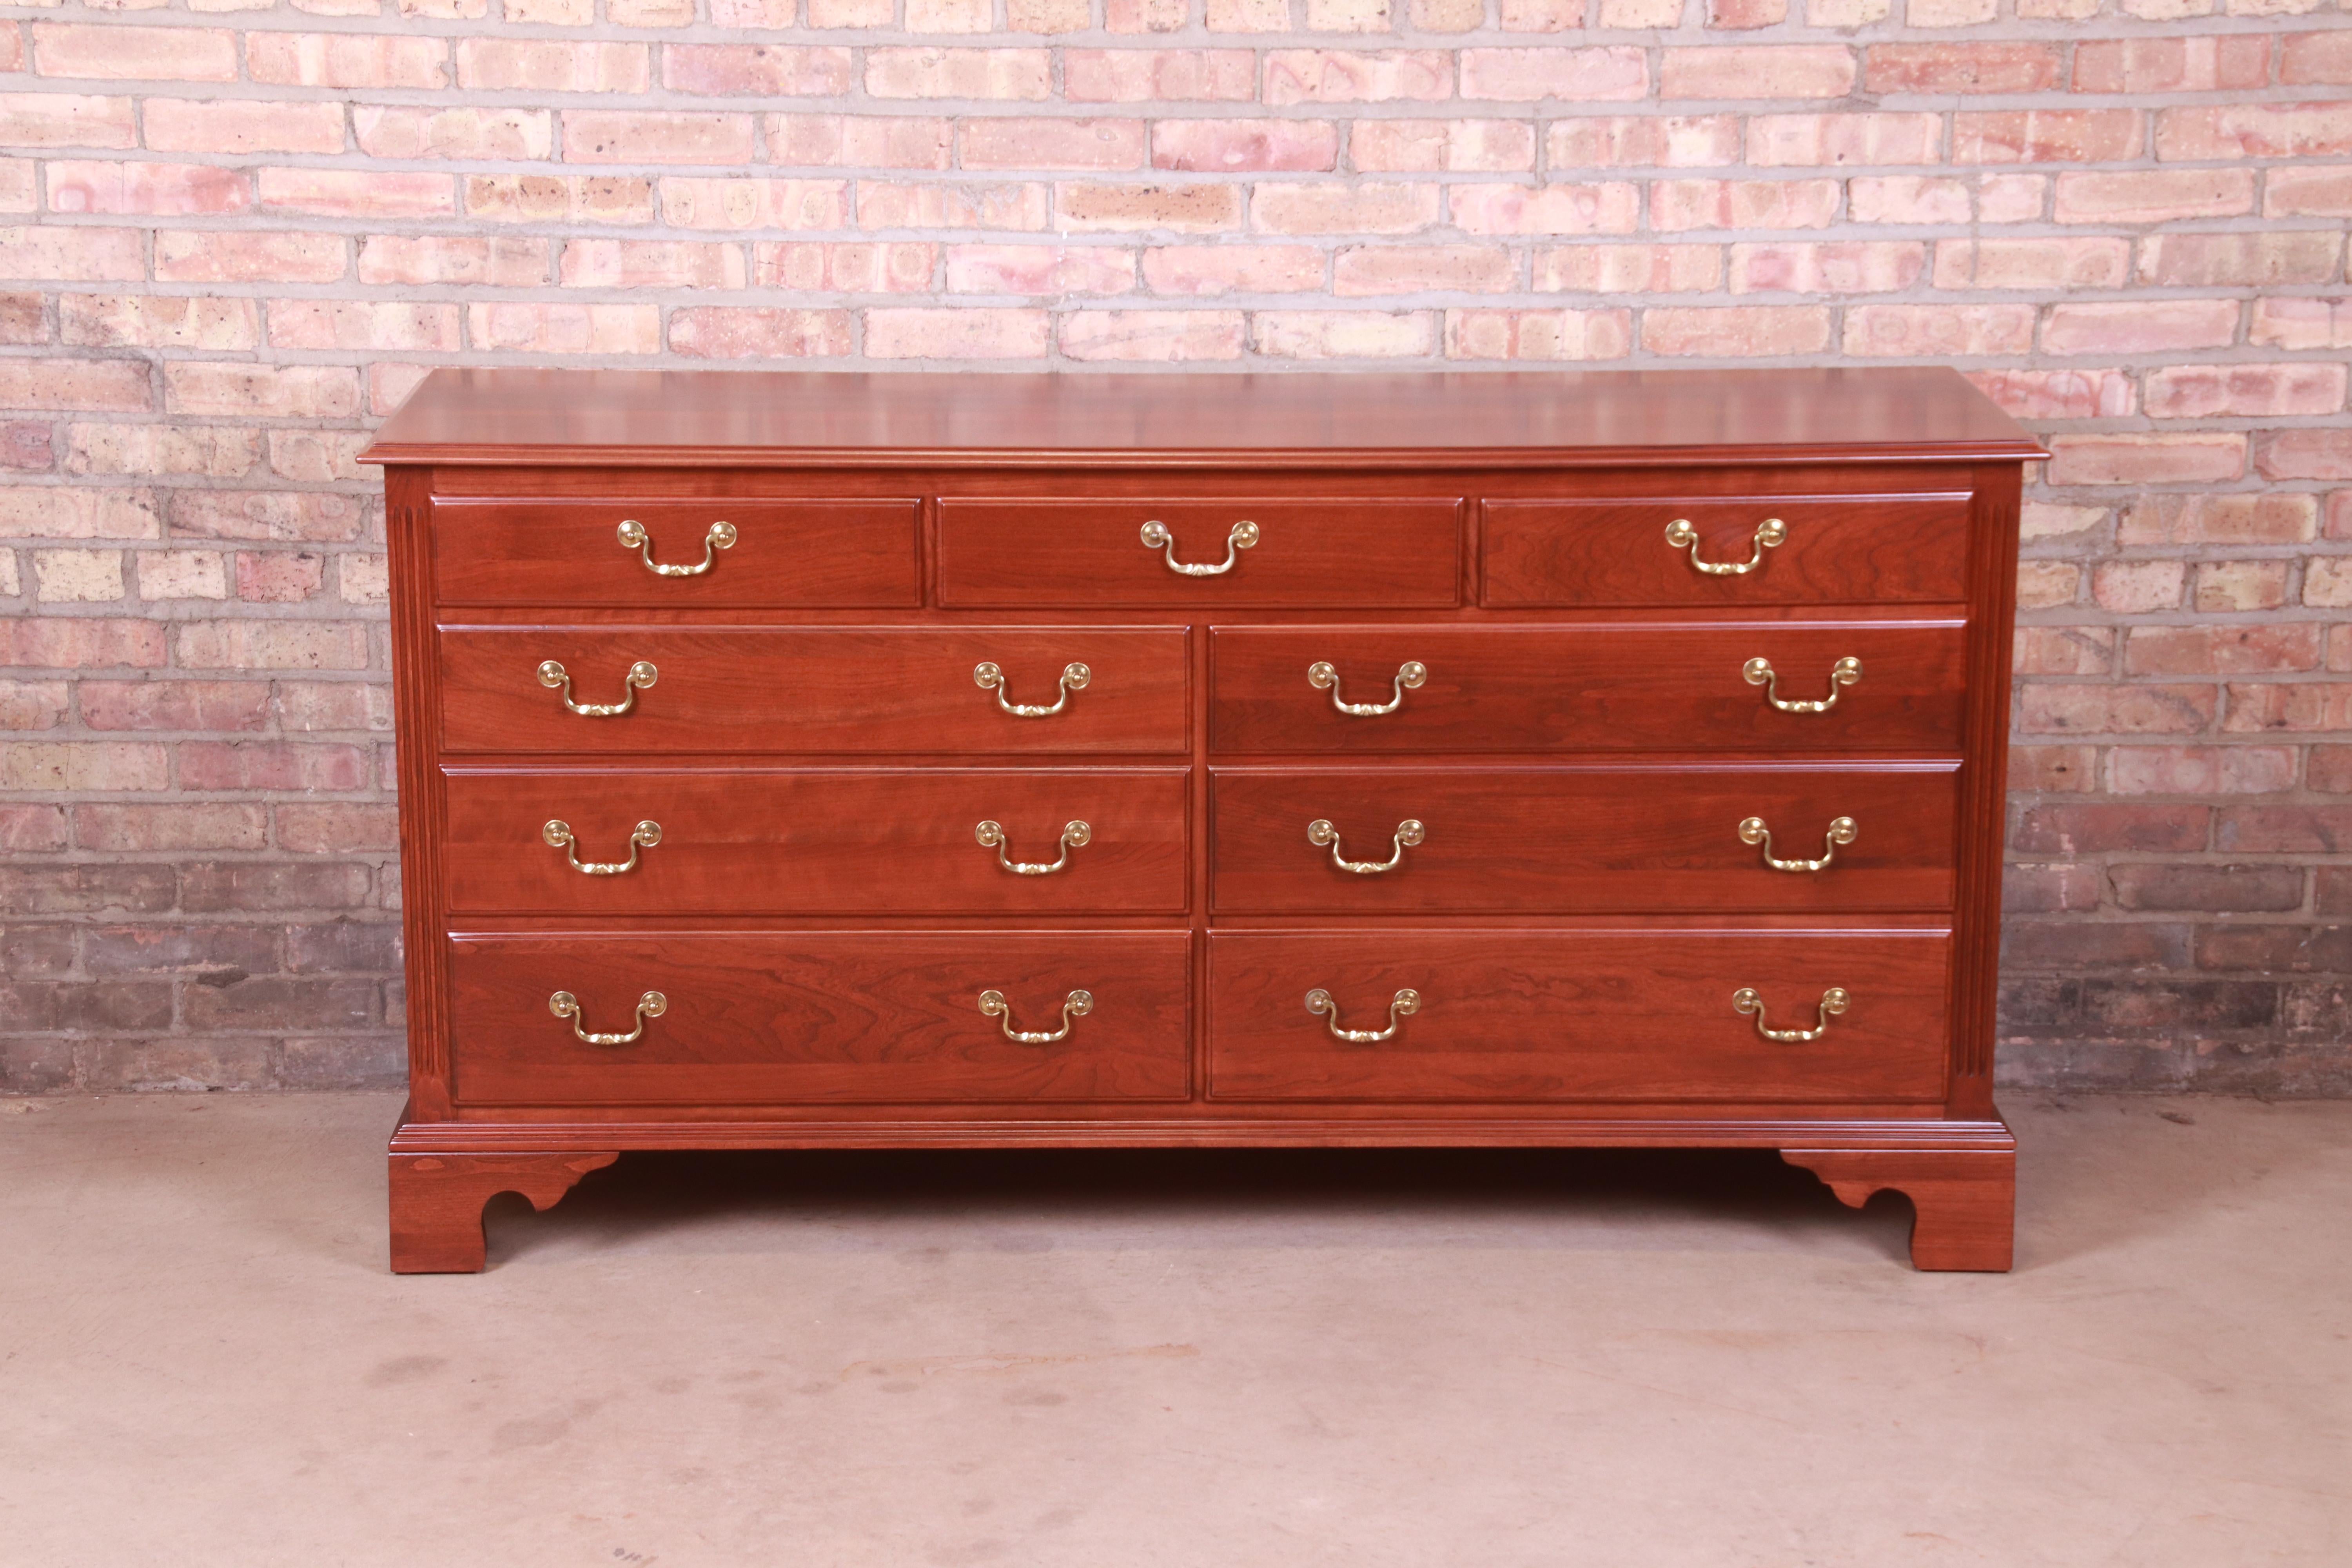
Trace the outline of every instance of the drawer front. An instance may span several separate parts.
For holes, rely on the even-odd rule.
[[[1957,765],[1803,767],[1760,764],[1747,767],[1217,770],[1213,776],[1213,907],[1220,911],[1258,913],[1503,913],[1940,910],[1952,903]],[[1742,837],[1754,819],[1765,827],[1756,844]]]
[[[457,768],[446,771],[449,907],[463,913],[610,914],[953,914],[1183,913],[1189,901],[1186,770],[944,770],[497,771]],[[975,831],[985,821],[998,824],[995,847],[982,846]],[[1025,874],[1005,864],[1062,866],[1060,871]],[[630,867],[619,872],[583,872],[574,864]]]
[[[451,940],[452,1063],[457,1099],[467,1104],[793,1104],[1086,1101],[1183,1099],[1188,1089],[1189,939],[1183,932],[1116,933],[982,931],[959,933],[829,932],[454,936]],[[1056,1032],[1068,992],[1088,990],[1093,1010],[1070,1019],[1067,1037],[1045,1044],[1009,1039],[1003,1031]],[[1010,1018],[983,1015],[977,1001],[989,989],[1003,994]],[[581,1010],[568,1021],[551,1013],[551,995],[570,992]],[[646,991],[659,992],[667,1010],[641,1020],[635,1010]],[[590,1043],[574,1033],[627,1034],[642,1021],[642,1033],[627,1043]]]
[[[1884,1102],[1939,1100],[1945,1096],[1948,931],[1703,931],[1663,929],[1639,931],[1462,932],[1398,930],[1296,935],[1233,933],[1210,938],[1209,1088],[1213,1099],[1279,1100]],[[1843,986],[1851,999],[1814,1041],[1770,1041],[1732,1003],[1745,986],[1759,992],[1769,1028],[1813,1027],[1825,989]],[[1333,1037],[1331,1018],[1307,1010],[1309,990],[1328,992],[1340,1028],[1370,1033],[1386,1028],[1395,992],[1417,990],[1422,1005],[1384,1040],[1354,1044]]]
[[[1963,601],[1965,597],[1969,494],[1887,496],[1487,500],[1483,505],[1482,603],[1494,606],[1727,606]]]
[[[943,605],[1087,607],[1097,605],[1443,607],[1459,604],[1462,501],[1454,499],[1183,500],[940,500],[938,593]],[[1188,574],[1171,568],[1170,556],[1181,566],[1228,567],[1213,574]],[[1142,538],[1147,524],[1159,524],[1169,542],[1154,547]],[[1255,542],[1242,548],[1233,536],[1244,522],[1255,530]]]
[[[591,760],[627,753],[1172,753],[1188,750],[1189,636],[1183,629],[830,627],[747,629],[558,626],[551,627],[442,627],[443,748],[453,752],[558,752]],[[595,717],[568,711],[563,689],[543,685],[539,668],[548,659],[561,664],[576,703],[610,706],[632,698],[627,713]],[[654,666],[655,682],[633,692],[625,678],[639,661]],[[1033,718],[1008,713],[1004,706],[1047,707],[1059,700],[1062,711]],[[1073,662],[1087,667],[1085,686],[1066,690],[1063,676]],[[999,666],[1000,683],[983,689],[974,679],[982,662]]]
[[[436,596],[440,604],[708,609],[717,607],[912,607],[919,605],[919,502],[913,500],[487,500],[436,498],[431,511]],[[731,545],[717,547],[710,537],[721,526],[733,531]],[[644,542],[633,546],[620,536],[630,523],[642,531]],[[673,574],[649,569],[647,557],[658,567],[701,570]]]
[[[1211,747],[1218,752],[1336,753],[1635,751],[1873,752],[1910,755],[1955,753],[1960,744],[1964,666],[1963,622],[1768,622],[1504,628],[1447,626],[1213,629]],[[1837,702],[1824,711],[1784,711],[1772,702],[1821,702],[1834,694]],[[1860,669],[1851,685],[1833,685],[1832,669],[1850,658]],[[1336,703],[1395,707],[1391,712],[1357,716],[1337,710]],[[1409,661],[1423,668],[1418,687],[1401,688],[1398,674]],[[1337,684],[1319,688],[1309,673],[1320,663],[1331,664]],[[1761,658],[1771,669],[1762,685],[1748,679],[1748,664]]]

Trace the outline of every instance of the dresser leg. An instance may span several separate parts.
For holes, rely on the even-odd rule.
[[[1911,1240],[1912,1261],[1921,1270],[2008,1271],[2012,1266],[2015,1154],[2011,1150],[1899,1151],[1837,1151],[1783,1149],[1784,1160],[1815,1173],[1847,1206],[1861,1207],[1876,1191],[1894,1188],[1911,1198],[1916,1215]]]
[[[618,1152],[593,1152],[389,1155],[390,1260],[394,1273],[480,1272],[485,1266],[484,1207],[490,1197],[504,1192],[519,1192],[541,1211],[550,1208],[588,1173],[614,1163]]]

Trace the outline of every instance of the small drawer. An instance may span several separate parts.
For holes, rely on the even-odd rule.
[[[1309,934],[1213,933],[1210,940],[1209,1091],[1224,1100],[1760,1102],[1872,1103],[1938,1101],[1944,1097],[1949,932],[1943,931],[1656,930],[1468,932],[1401,929]],[[1812,1030],[1826,1022],[1813,1040],[1772,1039],[1759,1031]],[[1843,1012],[1822,1012],[1832,987],[1845,991]],[[1415,993],[1417,1011],[1395,1005],[1399,991]],[[1751,989],[1761,1016],[1738,1009]],[[1345,1040],[1334,1029],[1382,1038]]]
[[[939,593],[942,605],[1087,607],[1100,605],[1442,607],[1459,605],[1461,500],[1454,499],[978,499],[950,497],[940,500]]]
[[[1962,735],[1964,626],[1961,621],[1709,622],[1528,627],[1412,626],[1213,629],[1211,747],[1221,753],[1325,753],[1597,752],[1874,752],[1912,756],[1957,753]]]
[[[1965,600],[1969,493],[1886,496],[1780,496],[1736,499],[1496,500],[1482,503],[1481,603],[1495,607],[1731,606],[1883,603],[1957,603]]]
[[[449,908],[462,913],[585,915],[758,914],[1181,914],[1188,906],[1188,801],[1185,769],[677,770],[580,769],[522,771],[453,768],[446,771]],[[1007,866],[1060,866],[1050,873],[1007,869]],[[992,847],[975,830],[995,823]]]
[[[784,607],[824,608],[910,607],[919,605],[919,501],[912,500],[761,499],[626,500],[436,498],[432,504],[432,552],[436,601],[446,605],[523,605],[648,608]]]
[[[1829,767],[1749,763],[1746,766],[1216,770],[1213,780],[1213,908],[1222,912],[1365,914],[1942,910],[1952,905],[1957,763]]]
[[[1179,1100],[1189,1092],[1189,937],[1183,932],[1111,933],[975,931],[961,932],[740,932],[454,935],[450,941],[451,1056],[457,1098],[466,1105],[879,1104],[963,1101],[973,1105]],[[1006,1013],[982,1011],[985,992],[1000,993]],[[551,1011],[558,992],[577,1006],[569,1017]],[[1065,1009],[1074,991],[1087,993],[1089,1010]],[[1016,1040],[1005,1032],[1057,1035],[1055,1040]],[[661,998],[657,1013],[643,1006],[648,992]]]
[[[443,747],[449,752],[557,752],[590,760],[622,754],[730,753],[1175,753],[1188,750],[1189,634],[1182,628],[826,627],[692,629],[671,626],[444,626],[440,632]],[[578,707],[626,710],[583,713]]]

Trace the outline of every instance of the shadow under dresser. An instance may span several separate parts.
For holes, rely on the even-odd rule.
[[[2008,679],[2021,474],[2035,442],[1948,368],[1489,374],[886,374],[437,370],[364,457],[386,468],[411,1061],[410,1100],[390,1145],[392,1268],[402,1272],[479,1269],[485,1200],[515,1190],[541,1208],[628,1149],[849,1147],[1677,1145],[1776,1148],[1857,1205],[1882,1187],[1910,1196],[1918,1267],[2000,1270],[2011,1263],[2014,1144],[1990,1098]]]

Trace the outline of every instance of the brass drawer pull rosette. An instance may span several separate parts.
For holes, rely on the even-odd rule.
[[[1771,664],[1763,658],[1749,658],[1742,668],[1742,678],[1751,685],[1765,687],[1768,702],[1778,710],[1791,713],[1815,713],[1827,711],[1837,706],[1843,689],[1856,684],[1864,674],[1859,659],[1851,656],[1839,658],[1831,668],[1829,695],[1823,700],[1788,700],[1778,695],[1778,677]]]
[[[1309,1013],[1324,1016],[1331,1037],[1345,1043],[1359,1044],[1379,1043],[1391,1039],[1398,1033],[1401,1017],[1417,1013],[1421,1005],[1420,993],[1411,988],[1396,991],[1389,1008],[1387,1028],[1381,1030],[1352,1030],[1340,1028],[1336,1003],[1328,990],[1318,987],[1306,994],[1305,1006]]]
[[[1006,854],[1007,835],[1000,824],[992,820],[982,820],[975,828],[975,839],[982,847],[995,848],[1000,864],[1004,870],[1022,876],[1042,876],[1061,872],[1070,865],[1070,851],[1091,842],[1090,825],[1080,819],[1074,819],[1066,824],[1059,838],[1061,856],[1052,863],[1014,862]]]
[[[638,822],[631,833],[629,858],[624,862],[583,862],[577,858],[575,836],[568,824],[561,819],[551,819],[542,827],[541,837],[549,846],[564,850],[572,869],[589,876],[614,876],[632,871],[638,866],[640,849],[657,845],[661,841],[662,828],[657,822],[648,819]]]
[[[1064,710],[1073,691],[1083,689],[1090,683],[1091,672],[1086,664],[1074,661],[1066,665],[1059,680],[1059,696],[1052,705],[1018,704],[1008,701],[1004,696],[1005,676],[997,663],[984,661],[975,667],[973,677],[976,686],[994,693],[998,706],[1006,713],[1024,718],[1042,718],[1060,713]]]
[[[1826,828],[1824,851],[1818,859],[1783,859],[1773,856],[1770,831],[1762,817],[1751,816],[1740,821],[1737,830],[1740,841],[1750,846],[1761,846],[1763,864],[1775,870],[1796,873],[1817,873],[1831,866],[1837,847],[1853,844],[1858,836],[1857,825],[1849,816],[1833,818]]]
[[[1393,837],[1391,856],[1386,861],[1357,861],[1345,858],[1341,853],[1338,830],[1328,819],[1318,819],[1310,823],[1307,832],[1309,843],[1319,847],[1329,847],[1331,863],[1340,870],[1361,875],[1378,875],[1395,869],[1401,866],[1405,848],[1422,844],[1425,837],[1425,826],[1420,820],[1408,818],[1398,825]]]
[[[1751,987],[1742,987],[1733,994],[1732,1004],[1736,1012],[1755,1016],[1757,1032],[1764,1038],[1777,1043],[1808,1043],[1820,1037],[1827,1031],[1831,1016],[1843,1014],[1850,1005],[1851,995],[1843,987],[1831,987],[1823,993],[1819,1004],[1816,1025],[1813,1028],[1773,1029],[1766,1026],[1764,1003],[1759,992]]]
[[[577,998],[569,991],[559,991],[551,994],[549,1003],[550,1011],[559,1018],[570,1020],[576,1037],[585,1043],[602,1046],[635,1044],[643,1035],[646,1020],[662,1016],[667,1008],[667,998],[661,992],[649,990],[641,995],[635,1006],[635,1027],[626,1034],[600,1034],[587,1031],[581,1026],[581,1008]]]
[[[1091,1013],[1095,1002],[1090,992],[1081,989],[1069,992],[1062,1007],[1062,1027],[1053,1032],[1019,1032],[1013,1028],[1009,1004],[1002,992],[991,988],[980,994],[978,1006],[982,1015],[997,1018],[1005,1038],[1025,1044],[1049,1044],[1063,1041],[1070,1035],[1073,1018]]]
[[[636,551],[646,570],[656,575],[667,577],[699,576],[709,572],[716,560],[717,552],[732,548],[738,540],[738,531],[733,524],[724,521],[713,522],[706,534],[704,558],[699,563],[688,565],[656,563],[652,558],[649,534],[645,526],[635,520],[626,520],[618,524],[617,538],[624,548]]]
[[[1401,709],[1405,690],[1421,688],[1426,679],[1426,666],[1418,660],[1410,660],[1401,665],[1394,678],[1391,700],[1385,703],[1352,703],[1343,700],[1339,692],[1339,677],[1335,666],[1328,661],[1318,661],[1309,667],[1307,677],[1310,686],[1330,692],[1332,707],[1340,713],[1352,716],[1376,716],[1392,713]]]
[[[573,714],[593,717],[621,716],[633,710],[637,691],[654,687],[659,675],[655,664],[641,659],[631,664],[624,676],[624,698],[616,703],[585,703],[573,700],[570,676],[562,663],[549,658],[537,667],[537,679],[545,688],[561,690],[563,706]]]
[[[1242,521],[1234,523],[1228,534],[1228,550],[1224,561],[1215,563],[1189,563],[1178,562],[1174,556],[1174,542],[1171,531],[1163,523],[1154,519],[1142,524],[1139,536],[1146,547],[1162,551],[1165,563],[1171,572],[1187,576],[1210,576],[1225,574],[1234,569],[1240,552],[1253,548],[1261,539],[1260,528],[1255,521]]]
[[[1752,558],[1744,563],[1710,563],[1698,559],[1696,549],[1700,536],[1689,520],[1677,518],[1668,524],[1664,535],[1671,547],[1689,551],[1689,563],[1697,571],[1707,575],[1746,575],[1764,563],[1766,551],[1776,548],[1787,541],[1787,525],[1778,518],[1767,519],[1755,529]]]

